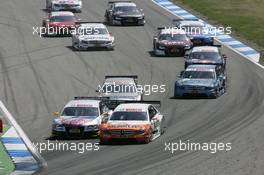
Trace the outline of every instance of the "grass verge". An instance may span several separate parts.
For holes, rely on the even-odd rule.
[[[260,61],[262,63],[264,63],[264,56],[263,58],[264,50],[264,15],[263,11],[264,7],[264,0],[170,0],[176,4],[180,4],[195,11],[208,18],[208,20],[220,25],[232,27],[232,31],[236,38],[240,38],[244,42],[248,43],[262,53],[262,57]]]
[[[11,159],[8,154],[7,154],[4,146],[0,140],[0,174],[3,175],[8,175],[12,173],[10,172],[13,172],[15,167],[14,166],[14,165]],[[9,127],[5,125],[4,128],[4,132],[2,133],[5,133],[8,129]],[[0,134],[0,138],[1,140],[1,136],[4,134]]]

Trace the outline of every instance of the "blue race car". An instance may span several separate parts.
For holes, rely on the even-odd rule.
[[[212,34],[211,33],[211,29],[207,27],[206,27],[205,23],[197,19],[198,20],[193,20],[184,19],[186,20],[178,19],[174,19],[173,22],[176,27],[180,29],[184,30],[191,40],[193,44],[193,46],[197,46],[212,45],[214,44],[214,38]]]
[[[226,59],[227,57],[225,55],[221,54],[220,47],[222,46],[198,46],[193,48],[189,51],[189,52],[185,54],[185,70],[189,65],[196,64],[205,64],[216,65],[223,69],[223,71],[225,70],[226,66]]]
[[[225,72],[224,72],[215,65],[190,65],[186,70],[181,72],[180,78],[175,84],[174,97],[178,98],[181,97],[197,97],[201,96],[205,97],[216,98],[223,94],[226,90],[226,76]]]

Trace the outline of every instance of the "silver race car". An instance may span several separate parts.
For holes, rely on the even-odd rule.
[[[63,10],[63,11],[67,10],[65,11],[70,11],[81,12],[82,4],[82,0],[46,0],[46,9],[50,11],[59,11]]]
[[[72,47],[77,50],[86,50],[90,48],[105,48],[109,50],[114,50],[115,45],[115,41],[114,36],[110,33],[109,32],[105,25],[99,22],[88,22],[86,23],[81,23],[79,27],[76,31],[77,32],[72,35]]]
[[[103,85],[99,87],[97,91],[99,95],[100,96],[105,97],[109,97],[109,99],[114,100],[124,100],[137,101],[141,101],[142,99],[143,93],[138,87],[137,81],[138,77],[134,75],[129,75],[131,76],[106,76]]]

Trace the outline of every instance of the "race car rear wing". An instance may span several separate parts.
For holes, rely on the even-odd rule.
[[[218,44],[220,45],[215,44],[213,45],[212,46],[220,48],[222,48],[222,45]]]
[[[80,24],[93,23],[97,23],[102,24],[104,22],[100,21],[82,21],[78,23]]]
[[[199,21],[199,19],[181,19],[177,18],[179,19],[175,19],[171,20],[174,22],[185,21]]]
[[[138,76],[136,75],[112,75],[110,76],[105,76],[105,79],[114,78],[130,78],[134,79],[134,81],[137,85],[138,81]]]
[[[176,29],[176,27],[172,26],[164,26],[162,27],[157,27],[157,30],[170,29]]]
[[[113,75],[109,76],[105,76],[105,79],[112,78],[129,78],[138,79],[138,76],[136,75]]]
[[[96,100],[105,101],[109,100],[109,97],[91,97],[81,96],[77,96],[79,97],[74,97],[74,100]]]
[[[126,103],[142,104],[150,104],[154,105],[159,108],[161,107],[161,102],[159,101],[136,101],[120,100],[107,100],[105,104],[107,105],[109,109],[114,110],[118,105]]]
[[[181,19],[177,18],[179,19],[174,19],[173,18],[172,23],[178,27],[180,23],[180,21],[202,21],[199,19]]]
[[[123,0],[125,1],[109,1],[108,4],[119,3],[126,3],[124,2],[128,3],[131,3],[133,1],[127,1]]]

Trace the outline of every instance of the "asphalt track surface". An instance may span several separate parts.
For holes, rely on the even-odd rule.
[[[145,27],[109,27],[109,30],[116,36],[116,51],[108,51],[72,52],[71,47],[71,38],[40,38],[36,35],[32,35],[32,26],[41,26],[41,21],[45,14],[45,0],[9,0],[1,2],[0,11],[0,95],[1,99],[11,111],[33,142],[45,142],[50,135],[52,119],[52,112],[57,111],[62,108],[64,104],[75,96],[93,96],[97,87],[103,80],[105,75],[138,74],[140,84],[166,84],[166,93],[146,96],[145,99],[162,101],[161,111],[166,114],[167,122],[167,129],[164,135],[148,145],[111,145],[101,146],[99,151],[89,151],[82,154],[74,152],[47,152],[41,153],[48,163],[48,167],[42,174],[56,175],[73,174],[79,175],[88,174],[106,174],[110,175],[129,174],[206,174],[206,170],[187,172],[190,167],[195,167],[215,155],[209,153],[205,155],[200,152],[177,152],[173,154],[164,151],[164,143],[190,139],[194,142],[225,141],[244,130],[263,115],[264,79],[263,70],[237,54],[227,49],[223,49],[228,57],[228,93],[215,100],[200,99],[188,100],[178,100],[170,99],[173,94],[173,87],[176,77],[183,68],[183,58],[152,57],[149,53],[152,49],[152,38],[156,31],[156,27],[171,24],[172,15],[154,4],[149,0],[136,0],[140,7],[144,9],[147,22]],[[90,0],[83,2],[83,12],[79,15],[83,21],[102,21],[107,2],[106,0]],[[243,148],[233,144],[233,152],[244,152]],[[87,140],[71,140],[71,142],[99,142],[95,139]]]

